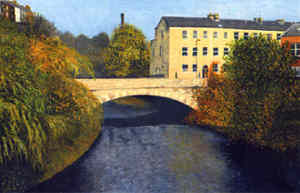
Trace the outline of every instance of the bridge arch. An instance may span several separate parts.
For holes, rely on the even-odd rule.
[[[77,79],[89,88],[99,100],[102,104],[103,103],[119,98],[130,96],[134,96],[141,95],[162,97],[171,99],[177,101],[186,105],[193,109],[197,109],[197,104],[193,96],[193,89],[196,87],[203,87],[207,84],[202,79],[182,80],[175,79],[153,78],[138,78],[134,79]]]
[[[94,93],[100,101],[102,103],[103,103],[114,100],[120,98],[134,96],[150,96],[166,98],[167,99],[171,99],[178,102],[190,107],[190,108],[195,109],[196,109],[197,104],[190,100],[189,99],[186,95],[178,96],[180,95],[177,96],[171,93],[165,92],[152,91],[152,92],[148,90],[149,91],[141,91],[131,90],[133,91],[119,92],[114,92],[103,94],[105,93],[100,93],[94,92]]]

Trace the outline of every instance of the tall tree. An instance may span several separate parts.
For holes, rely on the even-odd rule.
[[[105,65],[105,70],[108,75],[114,77],[140,77],[147,76],[149,73],[150,51],[145,37],[141,30],[137,29],[134,25],[124,24],[125,25],[116,28],[113,33],[109,47],[105,51],[104,59]]]
[[[106,34],[108,33],[102,32],[97,35],[93,37],[92,36],[92,41],[93,45],[97,48],[104,48],[108,46],[109,44],[109,36]]]
[[[82,54],[87,55],[88,53],[92,48],[91,44],[91,40],[85,35],[83,34],[81,34],[76,38],[75,43],[75,47],[78,52]]]
[[[67,31],[68,32],[65,32],[61,34],[60,33],[60,38],[62,41],[63,42],[69,47],[71,48],[75,48],[75,42],[76,40],[74,36],[71,32]]]
[[[300,110],[299,99],[299,86],[296,81],[295,77],[295,73],[291,67],[294,62],[294,59],[289,52],[287,44],[282,46],[275,40],[269,40],[262,36],[254,38],[252,37],[247,40],[242,39],[235,41],[231,47],[230,54],[225,59],[224,70],[224,74],[219,76],[212,74],[209,78],[207,89],[196,92],[195,98],[198,100],[199,109],[197,113],[196,122],[221,126],[220,130],[226,133],[234,139],[242,139],[250,143],[283,151],[289,148],[294,148],[300,139],[300,122],[298,114]]]
[[[58,31],[54,24],[48,20],[43,16],[42,15],[38,15],[33,17],[32,32],[34,35],[39,36],[53,37],[58,35]]]

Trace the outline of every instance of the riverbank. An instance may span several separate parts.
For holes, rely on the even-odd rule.
[[[281,184],[284,186],[288,186],[291,191],[300,191],[300,155],[296,150],[292,152],[277,152],[268,148],[260,148],[248,143],[244,142],[235,142],[233,140],[231,148],[240,153],[233,155],[237,161],[241,162],[247,173],[258,173],[261,171],[260,177],[262,181],[275,181],[279,184]],[[168,124],[176,123],[183,124],[188,124],[182,120],[178,120],[179,117],[183,117],[188,114],[189,110],[187,109],[178,109],[176,110],[179,114],[170,113],[170,109],[163,109],[167,102],[162,102],[158,105],[156,100],[156,105],[161,108],[164,116],[158,115],[160,114],[154,112],[150,114],[139,117],[138,122],[135,118],[121,119],[123,118],[115,119],[105,119],[105,124],[108,125],[117,127],[126,125],[135,126],[150,125],[154,125],[163,123]],[[212,131],[229,139],[228,136],[215,127],[207,125],[202,125],[198,127],[208,131]],[[137,98],[140,100],[146,101],[150,99],[143,99]],[[251,165],[250,170],[246,169]],[[257,168],[252,166],[257,165]],[[133,102],[131,105],[135,106]],[[151,105],[155,105],[155,102],[154,103]]]
[[[223,131],[224,129],[214,125],[193,125],[205,130],[209,130],[222,136],[231,141],[231,145],[228,146],[229,152],[231,152],[230,148],[234,149],[234,151],[239,153],[232,154],[235,159],[240,162],[245,169],[247,173],[251,176],[256,173],[262,173],[259,177],[262,181],[276,181],[277,183],[287,187],[290,189],[290,192],[300,192],[300,147],[292,150],[283,152],[281,151],[276,151],[272,149],[267,147],[263,147],[248,143],[247,141],[239,140],[240,141],[233,140],[225,133]],[[258,167],[253,167],[255,165]]]
[[[234,156],[237,160],[241,162],[243,166],[249,174],[254,173],[258,173],[261,171],[263,171],[260,177],[262,181],[275,181],[279,184],[281,184],[284,186],[288,186],[291,191],[300,192],[300,151],[295,149],[294,151],[286,152],[278,152],[273,150],[269,148],[260,148],[254,145],[241,141],[237,142],[231,141],[233,150],[239,152],[232,156]],[[176,113],[170,113],[170,108],[165,108],[170,101],[161,102],[159,105],[157,101],[152,103],[157,107],[161,107],[163,116],[162,116],[155,112],[144,116],[139,117],[138,123],[135,118],[130,119],[106,119],[105,124],[113,126],[132,125],[130,126],[153,125],[162,123],[167,124],[188,124],[182,118],[187,116],[191,109],[186,108],[182,105],[180,110],[179,106],[171,111]],[[229,139],[227,135],[222,132],[217,127],[206,125],[197,126],[204,130],[211,131],[228,139]],[[138,98],[141,100],[148,101],[152,99],[150,98],[142,99]],[[250,167],[252,169],[248,170],[247,169],[250,165],[252,166],[257,165],[257,167]],[[178,120],[179,116],[182,120]]]
[[[291,188],[287,187],[285,183],[279,180],[276,175],[278,164],[273,160],[275,156],[266,151],[247,146],[246,144],[230,143],[227,138],[220,135],[211,128],[193,127],[184,124],[183,120],[185,116],[179,116],[178,112],[183,113],[185,106],[160,99],[154,99],[138,98],[152,103],[152,108],[157,105],[158,111],[145,115],[134,117],[128,119],[122,117],[115,119],[116,106],[111,103],[107,103],[103,105],[106,116],[104,120],[103,129],[100,136],[92,146],[87,153],[62,172],[34,189],[30,192],[105,192],[115,190],[123,190],[120,192],[135,193],[137,189],[141,192],[149,192],[154,193],[162,191],[166,192],[170,191],[175,193],[175,186],[167,186],[174,182],[171,178],[165,179],[166,175],[162,173],[162,168],[156,170],[151,168],[160,167],[161,159],[163,156],[177,166],[174,170],[180,175],[186,173],[185,163],[195,168],[187,171],[199,173],[191,176],[204,190],[202,192],[292,192]],[[176,142],[181,139],[187,139],[182,143],[174,143],[173,147],[167,146],[173,150],[168,150],[158,157],[152,156],[163,150],[166,142],[167,145],[173,137],[178,135]],[[181,151],[186,147],[194,153],[188,151],[191,159],[181,162],[181,153],[174,157],[170,155],[176,149]],[[130,116],[134,115],[123,110],[124,105],[117,105],[120,107],[119,111]],[[237,191],[227,191],[226,187],[230,187]],[[148,178],[144,176],[149,173],[154,176]],[[164,179],[166,184],[159,186]],[[138,162],[132,168],[132,162]],[[167,141],[160,141],[167,136]],[[180,185],[186,181],[179,180]],[[159,121],[169,122],[165,124]],[[219,187],[224,187],[221,189],[214,189]],[[167,117],[174,117],[171,120]],[[215,176],[225,176],[221,178]],[[143,190],[136,188],[141,187]],[[137,112],[133,108],[132,111]],[[201,168],[198,172],[197,168]],[[150,157],[145,158],[146,155]]]
[[[102,109],[94,109],[94,113],[92,117],[86,117],[89,119],[95,119],[93,124],[91,124],[89,128],[83,127],[82,128],[82,124],[78,125],[76,129],[74,125],[74,128],[77,134],[73,134],[70,136],[66,136],[60,140],[48,147],[46,161],[45,166],[43,169],[43,173],[39,173],[34,170],[29,166],[31,165],[25,163],[22,165],[18,162],[11,161],[10,164],[2,167],[0,167],[1,178],[0,185],[1,187],[0,192],[23,192],[30,189],[43,182],[48,180],[54,176],[59,173],[72,164],[86,153],[91,147],[96,139],[101,133],[101,126],[103,121],[101,117]],[[99,123],[95,123],[98,119]]]

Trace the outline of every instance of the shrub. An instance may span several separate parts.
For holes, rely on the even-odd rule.
[[[290,55],[287,45],[281,45],[275,40],[268,40],[264,36],[235,41],[231,47],[231,51],[228,57],[225,58],[224,73],[220,75],[211,75],[208,81],[208,88],[204,90],[195,92],[195,96],[197,100],[199,109],[195,114],[190,116],[193,122],[218,126],[221,131],[228,134],[233,139],[242,139],[257,145],[264,146],[283,151],[295,147],[300,138],[299,131],[299,119],[295,116],[299,110],[299,86],[296,81],[295,77],[295,73],[291,66],[295,58]]]

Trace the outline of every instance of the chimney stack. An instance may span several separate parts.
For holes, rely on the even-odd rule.
[[[124,23],[124,13],[121,13],[121,27],[123,27]]]
[[[207,17],[212,21],[214,21],[219,22],[220,20],[220,15],[217,13],[209,13]]]

